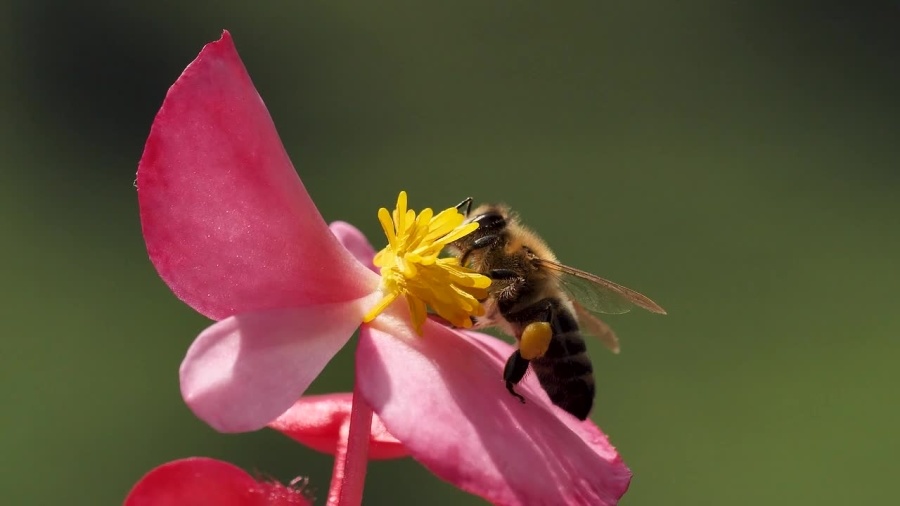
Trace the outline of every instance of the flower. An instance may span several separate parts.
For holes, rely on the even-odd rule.
[[[452,279],[458,283],[454,294],[461,309],[470,297],[478,298],[481,280],[457,266],[438,263],[434,244],[458,232],[446,217],[409,214],[402,196],[391,221],[380,215],[390,246],[378,256],[361,233],[346,222],[326,226],[285,153],[272,122],[235,49],[228,32],[207,46],[172,86],[154,122],[138,169],[137,186],[143,231],[151,261],[174,293],[191,307],[217,321],[201,333],[188,350],[180,370],[182,395],[195,414],[220,432],[240,432],[261,428],[289,409],[364,319],[356,352],[356,378],[349,427],[346,475],[351,497],[362,497],[356,487],[364,473],[374,410],[386,428],[414,458],[444,480],[498,504],[615,504],[628,487],[631,474],[601,431],[591,422],[581,422],[554,406],[531,375],[518,386],[527,403],[521,404],[504,389],[501,370],[513,347],[488,335],[452,329],[423,316],[421,300],[463,324],[451,308],[440,305],[446,290],[415,285],[421,270],[429,280]],[[372,271],[374,259],[384,276]],[[409,304],[389,303],[403,296]]]
[[[286,486],[274,481],[258,480],[239,468],[229,463],[205,457],[193,457],[169,462],[151,470],[133,487],[124,502],[124,506],[311,506],[313,502],[301,486]]]
[[[169,462],[150,471],[135,485],[125,501],[124,506],[271,506],[312,505],[312,498],[304,487],[306,481],[298,478],[287,487],[275,481],[257,479],[232,464],[208,458],[194,457]],[[322,452],[340,456],[341,451],[345,450],[352,404],[352,396],[349,392],[323,395],[305,396],[269,426],[304,444]],[[388,459],[406,456],[408,453],[399,442],[389,434],[379,420],[374,418],[370,438],[369,457],[375,459]],[[342,487],[341,476],[336,476],[328,497],[336,496]]]
[[[136,484],[126,500],[123,506],[220,506],[271,506],[312,505],[312,499],[305,487],[305,479],[296,479],[287,487],[273,480],[258,480],[230,463],[202,457],[194,457],[170,462],[151,470]],[[346,446],[352,401],[351,393],[336,393],[324,395],[305,396],[296,402],[293,407],[272,423],[270,427],[279,431],[305,445],[326,453],[339,456]],[[380,420],[374,418],[370,438],[369,458],[388,459],[402,457],[408,454],[401,444],[387,432]],[[329,498],[338,496],[343,484],[340,474],[332,483]]]
[[[378,218],[390,243],[373,258],[374,265],[379,267],[382,279],[380,288],[385,295],[374,308],[367,313],[362,321],[370,322],[401,294],[406,296],[417,333],[421,334],[421,329],[426,317],[426,304],[433,308],[437,314],[456,326],[468,328],[472,326],[471,315],[480,316],[485,313],[479,301],[486,298],[490,279],[470,269],[461,266],[456,257],[442,258],[437,257],[446,246],[472,232],[478,227],[477,223],[463,224],[464,216],[455,208],[446,209],[435,217],[431,208],[426,208],[417,216],[413,210],[407,208],[407,192],[400,192],[397,202],[397,206],[393,213],[384,208],[379,209]]]
[[[390,434],[364,401],[353,402],[353,395],[342,393],[303,397],[295,405],[268,426],[315,450],[335,455],[334,467],[327,505],[357,505],[361,503],[367,459],[391,459],[407,456],[408,452],[397,439]]]
[[[352,393],[336,393],[332,394],[303,396],[291,408],[267,425],[304,445],[320,452],[335,455],[340,452],[342,441],[346,439],[352,408]],[[389,433],[379,418],[375,415],[371,424],[368,455],[370,459],[377,460],[406,457],[409,453],[397,439]]]

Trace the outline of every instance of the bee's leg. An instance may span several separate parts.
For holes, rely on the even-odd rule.
[[[460,258],[460,265],[465,266],[469,255],[475,250],[489,247],[496,243],[501,237],[493,234],[480,237],[473,242],[471,247]]]
[[[551,325],[552,334],[556,336],[563,334],[566,330],[564,329],[561,321],[556,310],[555,304],[550,300],[548,298],[546,305],[547,317],[546,321]]]
[[[473,201],[473,197],[468,197],[454,207],[461,212],[468,218],[471,209],[471,205]],[[462,208],[465,207],[465,211],[463,213]]]
[[[517,349],[509,358],[505,364],[503,376],[506,383],[507,390],[522,403],[526,403],[524,397],[516,392],[514,387],[521,381],[527,371],[529,360],[524,359]]]
[[[554,336],[570,330],[561,325],[560,316],[555,300],[551,298],[545,298],[534,303],[522,307],[521,299],[527,298],[528,294],[521,291],[528,289],[523,280],[512,282],[509,292],[516,296],[505,298],[499,298],[498,305],[501,313],[507,320],[521,323],[525,325],[532,322],[546,322],[550,324]],[[495,279],[505,279],[504,277],[494,278],[489,272],[488,277]]]
[[[541,321],[549,323],[551,327],[553,335],[558,335],[573,330],[570,328],[566,328],[558,310],[557,302],[551,298],[545,298],[532,306],[522,311],[515,317],[527,321]]]
[[[513,270],[509,269],[493,269],[487,272],[487,276],[493,280],[501,280],[512,279],[520,277],[520,274]]]

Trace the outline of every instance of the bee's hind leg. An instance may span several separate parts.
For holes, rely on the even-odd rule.
[[[520,402],[524,404],[525,400],[523,396],[515,391],[515,385],[521,381],[527,371],[528,366],[530,361],[522,357],[518,349],[508,359],[504,368],[503,376],[506,383],[506,387],[510,394],[517,398]]]

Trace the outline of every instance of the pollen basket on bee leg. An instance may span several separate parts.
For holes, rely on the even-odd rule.
[[[521,335],[519,346],[519,351],[523,358],[530,360],[543,356],[549,347],[550,342],[552,338],[552,329],[549,322],[533,322],[526,326]]]

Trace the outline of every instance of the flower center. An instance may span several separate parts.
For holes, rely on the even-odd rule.
[[[388,245],[376,255],[373,262],[380,267],[382,299],[364,318],[364,322],[370,322],[390,304],[401,295],[406,298],[416,331],[421,335],[421,327],[426,318],[428,307],[455,326],[467,328],[472,326],[471,316],[481,316],[484,312],[480,301],[487,297],[487,289],[491,282],[489,278],[460,265],[457,257],[440,258],[439,254],[450,243],[470,234],[478,227],[477,223],[464,224],[465,217],[455,208],[449,208],[435,215],[429,207],[417,215],[413,209],[407,209],[407,194],[403,190],[398,197],[396,208],[392,213],[383,207],[379,210],[378,217],[388,240]]]

